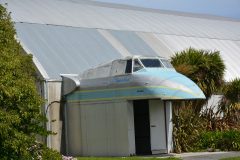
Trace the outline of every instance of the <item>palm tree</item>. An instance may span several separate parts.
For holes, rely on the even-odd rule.
[[[224,83],[223,77],[224,75],[225,66],[223,61],[220,55],[219,51],[198,50],[193,48],[188,48],[188,49],[178,52],[171,58],[171,62],[177,71],[185,75],[191,79],[201,88],[204,93],[206,97],[206,101],[199,101],[195,102],[195,104],[197,111],[201,111],[201,105],[203,105],[211,96],[213,94],[219,91],[219,90]]]

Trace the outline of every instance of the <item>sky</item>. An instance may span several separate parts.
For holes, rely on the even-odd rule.
[[[125,4],[149,8],[177,11],[205,14],[214,15],[233,18],[236,19],[240,20],[240,0],[94,0],[96,1],[107,2]]]

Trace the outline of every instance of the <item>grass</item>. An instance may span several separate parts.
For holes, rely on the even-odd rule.
[[[78,160],[180,160],[182,159],[171,157],[167,158],[163,158],[149,157],[79,157]]]
[[[219,160],[240,160],[240,157],[230,157],[228,158],[224,158]]]

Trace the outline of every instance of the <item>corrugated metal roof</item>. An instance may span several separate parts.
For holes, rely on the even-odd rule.
[[[122,7],[117,8],[112,5],[99,6],[94,3],[88,3],[87,1],[53,0],[10,0],[1,0],[4,2],[8,2],[8,7],[12,14],[13,20],[16,22],[23,22],[34,23],[49,24],[70,26],[77,27],[96,28],[116,30],[123,30],[134,31],[151,32],[172,35],[177,35],[199,37],[204,37],[222,39],[240,40],[240,21],[231,21],[215,19],[197,18],[190,16],[179,16],[175,14],[166,14],[135,9],[133,10]]]
[[[79,73],[88,68],[96,65],[102,63],[131,54],[152,55],[161,55],[169,58],[176,52],[191,46],[200,49],[219,50],[226,63],[227,69],[225,76],[226,81],[240,76],[240,71],[238,68],[238,59],[240,59],[240,21],[235,21],[212,17],[208,18],[201,17],[189,14],[176,15],[176,13],[164,12],[153,10],[122,6],[104,4],[84,1],[68,0],[2,0],[0,3],[8,2],[8,10],[12,12],[12,16],[16,27],[19,40],[27,51],[32,53],[36,58],[39,63],[40,68],[44,68],[45,78],[56,79],[60,79],[59,74]]]
[[[75,73],[79,73],[89,68],[113,59],[121,57],[121,54],[115,49],[99,34],[97,30],[93,29],[74,28],[70,27],[55,26],[51,26],[35,24],[16,23],[16,27],[18,36],[22,44],[28,48],[28,51],[32,53],[36,57],[48,74],[49,78],[59,79],[61,74]]]
[[[176,36],[163,35],[159,35],[155,35],[160,39],[170,48],[175,52],[178,52],[188,48],[191,47],[198,49],[214,50],[219,51],[225,63],[226,67],[225,80],[229,81],[237,77],[240,77],[239,63],[238,61],[240,57],[240,46],[237,44],[240,43],[240,42],[228,40],[209,39],[207,38],[188,37]]]
[[[139,55],[146,55],[144,56],[153,55],[157,55],[157,53],[155,53],[153,49],[148,46],[140,37],[133,32],[129,31],[111,31],[110,33],[122,44],[123,44],[128,51],[132,54]]]

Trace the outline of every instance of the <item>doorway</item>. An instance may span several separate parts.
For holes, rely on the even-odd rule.
[[[153,153],[151,153],[150,134],[150,128],[149,109],[149,104],[148,100],[135,100],[134,102],[133,100],[134,114],[134,120],[135,136],[135,140],[136,154],[139,155],[148,155]]]

